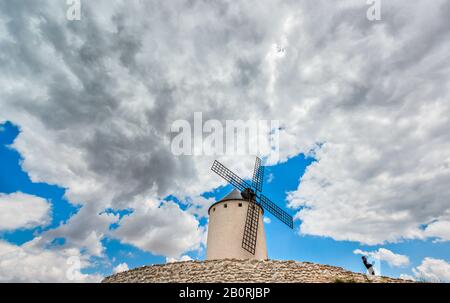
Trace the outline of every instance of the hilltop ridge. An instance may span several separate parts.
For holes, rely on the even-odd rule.
[[[104,279],[101,283],[162,283],[166,282],[179,283],[229,283],[233,282],[242,283],[335,283],[341,282],[348,283],[407,283],[411,281],[386,277],[371,277],[370,279],[364,274],[351,272],[339,267],[318,264],[307,262],[268,260],[247,260],[226,259],[222,260],[196,261],[188,261],[146,266],[113,275]]]

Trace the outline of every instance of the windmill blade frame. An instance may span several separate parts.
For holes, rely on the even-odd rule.
[[[293,220],[292,216],[287,213],[277,205],[274,203],[272,201],[262,194],[261,194],[257,196],[258,201],[257,202],[262,208],[268,211],[276,217],[285,224],[292,229],[293,229]]]
[[[258,157],[256,157],[255,166],[253,176],[253,180],[252,185],[255,190],[255,192],[260,192],[262,191],[264,172],[264,166],[261,165],[261,159]]]
[[[254,255],[256,250],[257,236],[258,232],[259,216],[259,207],[254,201],[249,201],[248,206],[245,226],[244,229],[242,243],[242,248]]]
[[[247,188],[251,188],[251,185],[237,175],[222,164],[219,161],[215,160],[212,166],[211,170],[213,171],[231,184],[237,189],[241,192],[242,192]]]

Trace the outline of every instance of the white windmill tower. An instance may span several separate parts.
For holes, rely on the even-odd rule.
[[[215,161],[211,169],[236,188],[221,200],[212,205],[209,209],[209,223],[208,230],[206,260],[231,258],[242,259],[266,259],[268,258],[263,220],[263,215],[265,210],[271,213],[292,229],[293,227],[293,218],[261,193],[263,181],[264,169],[259,158],[256,158],[253,180],[251,185],[235,174],[219,162]]]

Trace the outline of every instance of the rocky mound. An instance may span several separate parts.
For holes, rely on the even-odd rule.
[[[262,261],[258,260],[242,260],[228,259],[226,260],[200,261],[190,261],[147,266],[116,274],[105,279],[102,283],[159,283],[163,282],[186,283],[207,283],[234,282],[238,283],[257,282],[264,283],[268,282],[281,283],[329,283],[348,282],[365,283],[369,282],[382,283],[403,283],[409,281],[384,277],[374,277],[369,280],[365,275],[347,271],[342,268],[305,262],[266,260]]]

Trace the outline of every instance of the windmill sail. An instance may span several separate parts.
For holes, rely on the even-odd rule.
[[[269,199],[262,194],[261,194],[256,198],[258,198],[258,202],[263,208],[271,213],[290,228],[293,229],[293,218],[274,203]]]
[[[261,166],[261,162],[260,158],[256,157],[255,167],[254,169],[253,180],[252,184],[256,192],[261,192],[262,190],[263,181],[264,171],[264,166]]]
[[[238,176],[226,167],[216,160],[213,164],[212,169],[212,170],[231,184],[236,188],[242,192],[247,188],[248,188],[252,187],[245,181]]]
[[[259,213],[259,208],[254,202],[250,202],[248,205],[247,215],[244,230],[242,245],[242,247],[249,252],[254,255],[255,253],[257,238],[258,231]]]

